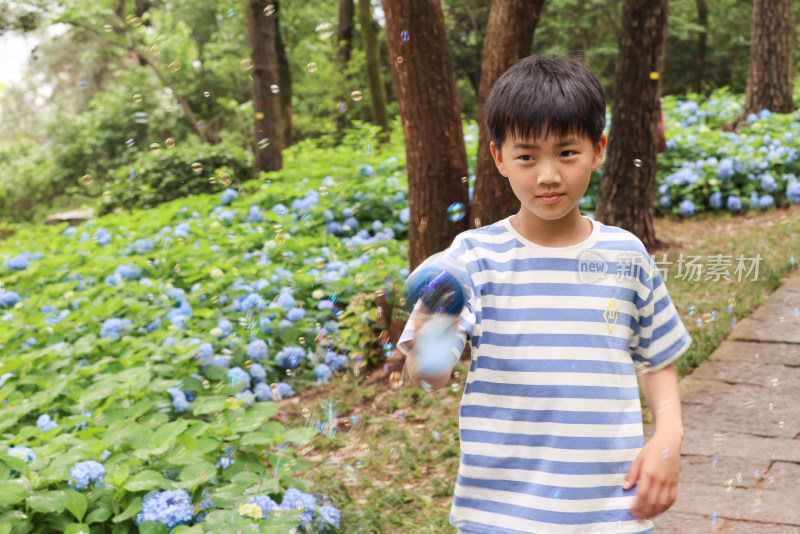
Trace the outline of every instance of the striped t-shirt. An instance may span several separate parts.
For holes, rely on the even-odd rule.
[[[526,533],[651,533],[652,522],[635,520],[628,510],[636,499],[636,487],[623,491],[623,479],[644,442],[636,371],[655,371],[665,366],[689,348],[691,340],[674,307],[661,276],[640,240],[628,231],[594,221],[590,238],[573,246],[555,248],[540,246],[519,235],[507,218],[491,225],[459,234],[447,251],[466,267],[470,282],[468,302],[458,321],[460,352],[469,337],[471,345],[471,363],[459,415],[461,457],[449,522],[462,532],[515,534]],[[413,346],[413,329],[406,328],[397,346],[406,354]]]

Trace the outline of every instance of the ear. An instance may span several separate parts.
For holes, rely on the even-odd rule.
[[[604,155],[605,150],[607,143],[607,138],[606,134],[602,134],[599,142],[594,145],[594,152],[592,164],[592,170],[597,170],[602,162]]]
[[[508,177],[508,173],[505,169],[503,162],[502,154],[500,149],[498,149],[494,142],[490,142],[490,150],[495,163],[499,173],[505,177]]]

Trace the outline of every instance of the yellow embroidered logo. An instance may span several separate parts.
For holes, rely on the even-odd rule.
[[[616,303],[613,297],[607,307],[603,315],[605,319],[607,325],[610,333],[612,331],[617,321],[617,316],[618,316]]]

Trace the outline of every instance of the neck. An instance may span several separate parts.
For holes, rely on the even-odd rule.
[[[584,218],[577,209],[568,215],[559,219],[553,220],[542,219],[528,212],[522,210],[510,218],[511,225],[525,238],[539,245],[547,247],[566,247],[577,244],[587,239],[593,230],[592,222],[586,218]]]

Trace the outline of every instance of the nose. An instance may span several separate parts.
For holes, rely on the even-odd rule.
[[[561,183],[561,178],[558,166],[546,160],[541,161],[537,167],[537,181],[539,185],[557,185]]]

